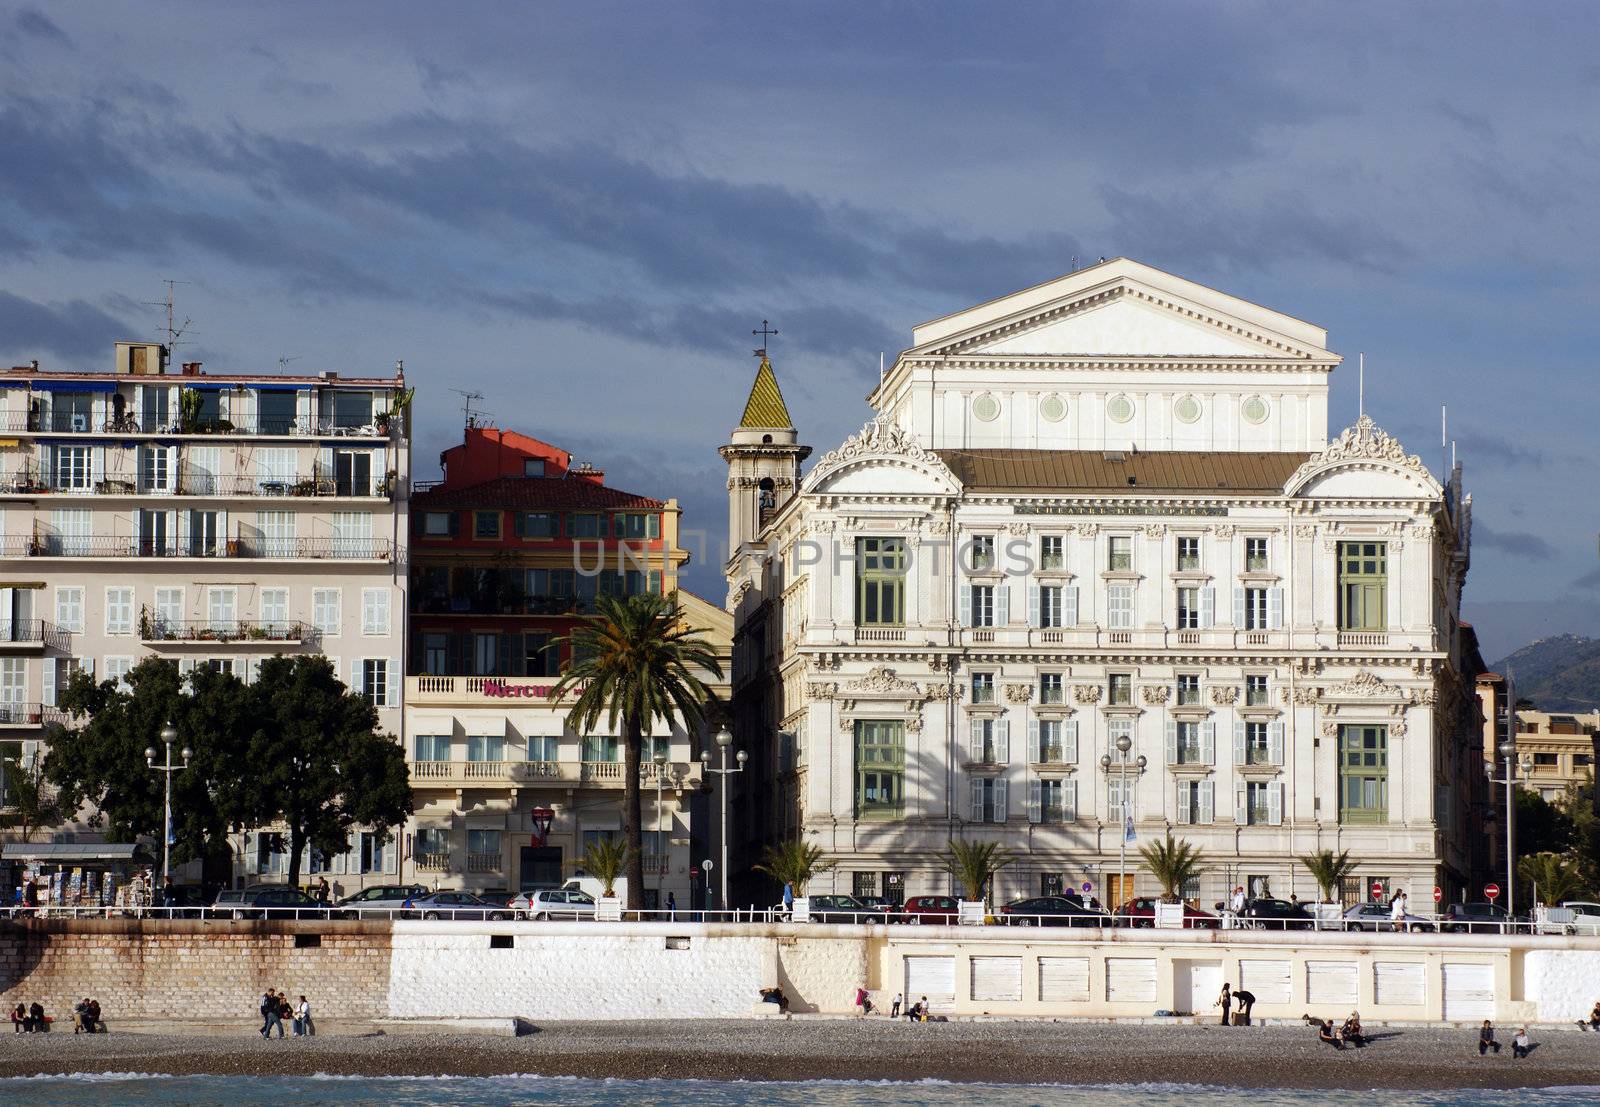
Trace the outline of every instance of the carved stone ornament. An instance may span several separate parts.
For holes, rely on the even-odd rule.
[[[1405,700],[1411,699],[1407,691],[1389,683],[1368,670],[1361,670],[1347,682],[1326,689],[1325,694],[1332,697],[1343,698],[1363,698]]]
[[[806,684],[806,696],[812,700],[822,700],[834,698],[838,691],[838,683],[830,681],[817,681]]]
[[[1370,416],[1362,414],[1355,425],[1348,428],[1317,456],[1308,460],[1299,467],[1286,487],[1298,486],[1304,478],[1333,463],[1351,460],[1373,460],[1386,462],[1423,475],[1431,482],[1432,478],[1418,455],[1407,455],[1401,443],[1377,426]]]
[[[905,731],[912,734],[916,734],[921,732],[923,722],[921,714],[917,714],[908,718],[904,722],[904,727]]]
[[[1214,527],[1214,532],[1219,538],[1230,539],[1236,535],[1236,526],[1231,524],[1221,524]]]
[[[1004,685],[1004,698],[1008,703],[1017,704],[1025,704],[1031,701],[1033,693],[1033,685],[1025,683],[1009,683]]]
[[[1397,719],[1387,724],[1387,729],[1390,736],[1397,738],[1403,737],[1407,734],[1408,726],[1406,722],[1402,719]]]
[[[948,473],[948,469],[938,456],[923,448],[902,427],[890,420],[881,416],[868,421],[860,431],[846,439],[840,446],[824,454],[807,478],[807,482],[814,484],[818,476],[862,457],[888,455],[902,458]]]
[[[950,532],[950,522],[946,519],[934,519],[926,524],[926,529],[929,534],[935,536],[947,536]]]
[[[1295,537],[1302,539],[1311,539],[1315,537],[1317,527],[1313,524],[1297,524],[1294,528]]]
[[[1099,530],[1098,524],[1092,523],[1079,523],[1077,526],[1077,532],[1080,536],[1092,538],[1098,534]]]
[[[1157,523],[1158,524],[1149,524],[1144,527],[1144,533],[1146,537],[1153,539],[1160,539],[1166,535],[1166,529],[1165,525]]]
[[[1319,690],[1313,686],[1297,686],[1291,689],[1285,685],[1280,692],[1281,701],[1285,705],[1313,705],[1319,702]]]
[[[811,533],[820,534],[832,533],[835,528],[835,521],[831,518],[812,518],[808,523],[808,528]]]
[[[1211,694],[1212,702],[1217,705],[1231,705],[1236,701],[1239,690],[1236,686],[1220,685],[1211,687]]]
[[[1029,524],[1022,522],[1012,522],[1007,525],[1007,530],[1010,535],[1016,537],[1026,537],[1030,529]]]
[[[879,665],[859,679],[844,684],[844,692],[871,693],[882,695],[898,695],[921,698],[923,694],[921,689],[917,683],[901,680],[894,669]]]
[[[1084,704],[1095,704],[1099,702],[1102,696],[1103,690],[1098,684],[1080,684],[1074,686],[1074,698],[1077,703]]]
[[[1340,730],[1340,725],[1337,721],[1328,720],[1321,723],[1321,731],[1323,736],[1329,738],[1337,738]]]
[[[1167,703],[1172,690],[1166,685],[1148,685],[1143,687],[1141,691],[1143,700],[1148,705],[1163,705]]]

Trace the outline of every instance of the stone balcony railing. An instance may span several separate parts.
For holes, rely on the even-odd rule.
[[[502,871],[504,863],[501,854],[497,852],[469,852],[467,856],[467,872],[472,873],[490,873]]]
[[[506,761],[410,761],[409,766],[411,779],[415,782],[454,786],[508,785],[532,782],[584,782],[622,787],[625,767],[621,761]],[[640,767],[640,780],[653,786],[658,770],[653,761],[645,760]],[[699,778],[694,766],[687,777],[682,776],[682,762],[675,765],[669,763],[668,769],[677,769],[678,775],[667,779],[695,783]]]

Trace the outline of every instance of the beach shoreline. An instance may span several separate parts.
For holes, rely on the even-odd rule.
[[[1287,1027],[1131,1026],[1110,1024],[1003,1021],[914,1024],[873,1019],[783,1022],[774,1020],[591,1022],[546,1023],[517,1038],[461,1034],[389,1034],[262,1041],[248,1024],[236,1036],[10,1035],[0,1050],[0,1077],[104,1073],[242,1076],[334,1075],[380,1077],[532,1075],[597,1079],[796,1081],[816,1080],[1101,1085],[1164,1083],[1224,1087],[1345,1090],[1556,1087],[1600,1084],[1600,1035],[1547,1031],[1529,1059],[1513,1061],[1509,1051],[1479,1058],[1474,1031],[1382,1028],[1367,1049],[1338,1052],[1316,1040],[1311,1030]]]

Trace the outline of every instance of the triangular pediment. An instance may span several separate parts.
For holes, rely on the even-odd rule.
[[[915,327],[910,355],[919,356],[1252,358],[1339,361],[1326,347],[1326,332],[1319,327],[1128,259],[1119,258]]]

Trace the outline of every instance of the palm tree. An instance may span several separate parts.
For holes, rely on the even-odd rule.
[[[1576,898],[1586,890],[1584,881],[1576,862],[1551,852],[1542,852],[1519,859],[1517,868],[1518,877],[1536,887],[1540,901],[1548,905],[1556,905],[1565,900]]]
[[[55,791],[46,784],[42,757],[36,757],[26,766],[17,758],[7,759],[0,768],[0,808],[0,828],[17,830],[19,841],[30,842],[38,831],[61,823],[67,814]]]
[[[1350,860],[1348,849],[1335,855],[1331,849],[1324,849],[1319,853],[1299,858],[1318,885],[1323,902],[1337,902],[1338,890],[1345,879],[1353,875],[1357,867],[1357,862]]]
[[[822,861],[824,850],[820,847],[796,839],[765,847],[762,862],[754,866],[759,871],[765,872],[780,884],[792,884],[796,896],[804,895],[807,884],[816,876],[834,867],[834,862]]]
[[[1153,876],[1163,889],[1163,903],[1181,903],[1180,888],[1197,879],[1204,871],[1199,849],[1186,840],[1175,840],[1169,830],[1164,841],[1152,842],[1140,847],[1140,854]]]
[[[961,884],[969,901],[981,900],[993,876],[1001,869],[1016,859],[996,843],[988,842],[983,843],[969,842],[964,839],[951,839],[948,844],[948,850],[942,859],[946,870],[956,877]]]
[[[610,838],[602,838],[591,843],[586,849],[580,863],[582,869],[601,882],[604,896],[609,897],[613,895],[615,882],[628,866],[634,851],[623,842]]]
[[[596,615],[588,617],[565,639],[572,648],[572,660],[551,694],[555,699],[576,688],[579,694],[566,719],[579,735],[588,736],[604,721],[607,728],[621,733],[624,755],[623,834],[630,853],[627,862],[627,909],[640,909],[643,883],[640,802],[640,772],[643,736],[656,720],[697,731],[703,720],[705,705],[713,696],[698,674],[723,675],[712,646],[701,637],[703,629],[686,626],[675,594],[665,597],[646,593],[625,598],[599,596]]]

